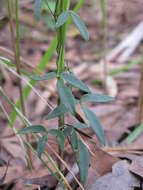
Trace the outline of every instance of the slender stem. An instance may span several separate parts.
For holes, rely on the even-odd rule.
[[[8,0],[8,9],[9,15],[10,25],[11,37],[13,49],[14,53],[15,61],[17,72],[17,73],[21,75],[20,68],[20,54],[19,39],[19,28],[18,13],[18,4],[17,0],[15,0],[16,17],[16,43],[15,45],[14,29],[12,15],[12,9],[11,0]],[[17,80],[18,82],[19,91],[20,95],[21,108],[24,115],[25,115],[25,108],[23,95],[22,88],[21,80]]]
[[[106,20],[107,14],[107,4],[106,0],[101,0],[102,17],[102,21],[104,30],[104,35],[103,40],[104,48],[103,52],[104,68],[104,82],[103,80],[104,84],[104,92],[107,93],[108,93],[107,84],[108,71],[107,64],[106,54],[107,52],[107,18]]]
[[[14,30],[12,14],[12,4],[11,0],[8,0],[8,9],[10,25],[11,37],[12,43],[14,54],[15,62],[16,66],[16,70],[19,75],[21,75],[20,66],[20,40],[19,27],[18,10],[18,0],[15,0],[15,8],[16,24],[16,45],[15,43],[15,39]],[[17,80],[18,84],[20,99],[21,109],[24,116],[26,117],[26,113],[24,101],[23,92],[22,84],[21,79],[19,79]],[[31,168],[32,164],[32,158],[31,153],[28,148],[27,152],[29,157],[28,164]],[[29,138],[27,135],[26,137],[29,142]]]
[[[67,28],[65,23],[64,25],[63,25],[58,29],[57,30],[57,37],[58,41],[57,48],[57,73],[59,77],[60,79],[61,77],[61,75],[65,68],[65,62],[64,58],[65,54],[65,48],[66,36],[66,32]],[[69,9],[70,1],[71,0],[57,0],[56,3],[55,16],[55,20],[57,20],[58,16],[64,11],[68,10]],[[61,130],[62,130],[62,129],[64,125],[64,115],[62,116],[60,116],[58,122],[58,129]],[[62,158],[62,152],[60,148],[60,145],[59,147],[59,154]],[[61,170],[61,163],[58,159],[58,165]],[[58,98],[58,106],[60,103],[60,98]]]
[[[142,123],[143,111],[143,87],[142,89],[143,83],[143,55],[142,58],[141,71],[139,85],[139,90],[138,88],[139,93],[137,105],[136,118],[136,126],[140,125]],[[142,48],[142,53],[143,51],[143,46]]]

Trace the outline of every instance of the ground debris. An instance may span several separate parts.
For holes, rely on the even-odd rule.
[[[128,167],[129,169],[129,163],[128,165],[127,161],[118,161],[112,168],[112,173],[109,173],[103,176],[98,179],[97,180],[92,186],[90,190],[113,190],[111,189],[118,190],[131,190],[131,187],[140,187],[139,181],[134,175],[130,173]]]

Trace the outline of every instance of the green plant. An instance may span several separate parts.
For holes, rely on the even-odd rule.
[[[80,179],[83,185],[84,185],[88,174],[88,170],[90,162],[89,154],[87,146],[81,136],[81,131],[79,130],[89,127],[91,127],[101,142],[105,145],[104,133],[100,122],[96,116],[91,110],[86,107],[86,102],[99,103],[108,102],[114,100],[111,97],[99,94],[93,94],[90,90],[87,85],[77,78],[71,70],[71,69],[66,66],[65,59],[66,33],[68,25],[68,19],[71,19],[79,30],[82,37],[87,41],[89,37],[87,29],[85,25],[79,16],[73,11],[69,10],[70,6],[70,0],[63,0],[59,1],[57,0],[56,3],[54,15],[56,31],[56,43],[57,58],[56,62],[57,66],[57,71],[48,73],[43,76],[36,75],[32,75],[31,79],[35,81],[40,81],[55,78],[57,79],[57,86],[58,96],[57,107],[50,112],[45,119],[49,120],[58,117],[58,125],[57,129],[47,130],[44,126],[38,125],[30,126],[19,131],[19,134],[36,133],[40,133],[41,136],[38,142],[38,146],[37,150],[39,158],[41,158],[43,152],[44,152],[46,144],[48,140],[48,135],[53,135],[56,137],[59,148],[59,154],[62,158],[62,153],[64,150],[64,143],[67,138],[75,155],[76,155],[77,161],[79,168],[80,175]],[[89,122],[87,125],[76,110],[76,105],[80,103],[81,108],[82,108],[85,115]],[[65,113],[70,113],[77,121],[77,123],[73,123],[71,124],[65,123]],[[73,87],[81,90],[84,94],[80,99],[76,99],[72,91]],[[57,162],[60,169],[61,167],[61,162]]]
[[[47,65],[51,58],[56,48],[57,44],[57,35],[56,35],[49,46],[48,50],[46,52],[42,58],[40,62],[35,70],[35,73],[37,73],[37,69],[39,71],[43,71]],[[31,87],[27,85],[24,89],[23,92],[24,99],[25,101],[28,97],[32,89]],[[75,6],[73,10],[75,12],[77,12],[81,7],[83,3],[83,0],[79,0],[77,4]],[[14,124],[15,120],[17,116],[16,112],[14,110],[10,116],[11,123]],[[35,85],[35,81],[31,79],[29,83],[33,86]],[[20,108],[20,100],[18,100],[16,104],[17,108]],[[70,18],[67,22],[67,29],[71,23],[71,19]]]
[[[82,190],[88,174],[88,170],[90,162],[88,147],[83,139],[81,135],[87,136],[84,132],[85,128],[91,127],[101,142],[105,145],[104,131],[103,130],[99,120],[91,110],[87,108],[86,102],[99,103],[104,103],[114,100],[111,97],[99,94],[92,93],[88,86],[78,79],[67,65],[65,61],[66,33],[71,21],[75,24],[84,40],[88,41],[89,35],[86,26],[79,16],[75,13],[81,6],[84,0],[80,0],[75,7],[74,11],[70,10],[70,0],[56,0],[54,13],[50,8],[51,13],[54,18],[55,23],[56,35],[47,51],[34,74],[30,76],[31,80],[27,83],[28,85],[22,92],[21,90],[22,95],[19,102],[15,105],[6,95],[2,88],[0,86],[0,92],[8,102],[14,111],[10,118],[8,117],[2,104],[0,106],[9,121],[11,128],[14,128],[14,122],[17,115],[19,117],[25,126],[25,128],[19,130],[17,135],[32,133],[32,136],[37,143],[37,151],[34,150],[28,139],[24,140],[24,143],[28,146],[32,153],[37,155],[41,161],[55,177],[59,180],[61,184],[69,189],[72,189],[61,172],[62,165],[69,169],[62,157],[64,149],[65,140],[68,140],[74,155],[75,155],[79,169],[80,175],[80,181],[82,182],[83,186],[79,183],[76,177],[72,174],[74,178],[81,188]],[[57,87],[58,95],[57,106],[53,109],[50,103],[49,105],[51,112],[44,118],[48,120],[53,119],[58,117],[58,125],[56,129],[49,130],[41,125],[33,125],[27,118],[24,110],[24,102],[30,93],[31,89],[37,93],[33,86],[38,81],[53,79],[54,77],[57,81]],[[0,56],[0,64],[2,63],[11,72],[17,76],[20,80],[24,80],[21,75],[24,74],[28,76],[20,67],[20,49],[18,13],[18,1],[15,0],[16,12],[16,27],[17,39],[15,47],[13,32],[13,25],[11,27],[11,31],[15,55],[15,58],[17,73],[12,70],[13,65],[14,64]],[[55,136],[59,147],[59,155],[53,151],[58,159],[57,165],[53,160],[51,156],[45,150],[46,144],[50,147],[48,143],[48,138],[49,134]],[[39,76],[37,70],[42,71],[52,56],[55,49],[57,53],[57,58],[56,62],[57,68],[54,72],[49,72],[42,76]],[[42,0],[35,0],[35,14],[38,18],[41,14]],[[76,119],[76,123],[65,123],[65,116],[68,112]],[[80,105],[88,121],[86,124],[76,109],[76,105]],[[73,88],[77,88],[84,94],[78,99],[76,99],[73,93]],[[57,176],[42,157],[43,154],[58,174]],[[10,0],[9,2],[9,13],[11,14]],[[10,23],[12,24],[12,15],[10,15]],[[21,82],[18,87],[22,89]],[[23,109],[21,114],[20,107]]]

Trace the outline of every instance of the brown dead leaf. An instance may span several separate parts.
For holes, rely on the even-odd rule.
[[[116,163],[116,162],[120,160],[119,159],[110,155],[99,148],[92,142],[88,142],[88,145],[90,149],[91,163],[91,167],[98,173],[96,174],[102,175],[110,171],[111,171],[112,167],[112,165]]]
[[[91,167],[100,175],[102,175],[110,171],[111,171],[112,165],[118,161],[119,161],[119,159],[108,154],[100,149],[95,149],[94,154],[95,155],[91,155]]]
[[[126,161],[120,161],[113,165],[112,169],[112,173],[109,173],[97,179],[95,183],[94,183],[90,189],[91,190],[114,190],[131,190],[132,187],[140,187],[139,181],[137,179],[134,175],[130,173],[128,169],[129,165]]]

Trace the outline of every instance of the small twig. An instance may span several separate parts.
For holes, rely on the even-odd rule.
[[[103,151],[108,152],[113,152],[120,151],[118,152],[131,151],[143,151],[143,147],[138,147],[140,146],[136,147],[106,147],[102,148]]]
[[[104,45],[103,55],[104,65],[103,64],[104,68],[104,90],[106,94],[108,93],[107,82],[108,73],[107,62],[106,54],[107,52],[107,19],[106,21],[107,13],[107,9],[106,0],[101,0],[102,18],[103,17],[102,19],[104,31],[103,43]]]
[[[140,125],[142,121],[143,111],[143,55],[142,57],[141,72],[140,76],[139,87],[139,93],[137,105],[136,120],[136,126]]]
[[[20,76],[21,75],[20,66],[20,38],[19,27],[18,10],[18,0],[15,0],[15,8],[16,24],[16,45],[15,43],[14,28],[13,24],[12,11],[12,7],[11,0],[8,0],[8,9],[10,25],[11,37],[14,53],[15,61],[17,72]],[[23,90],[22,86],[21,79],[16,81],[18,81],[19,92],[20,96],[20,100],[22,112],[25,117],[26,115],[25,103],[24,101]],[[29,159],[28,164],[31,168],[32,164],[32,157],[31,153],[28,147],[27,151]],[[29,141],[29,137],[27,134],[26,139],[27,137],[27,141]]]

